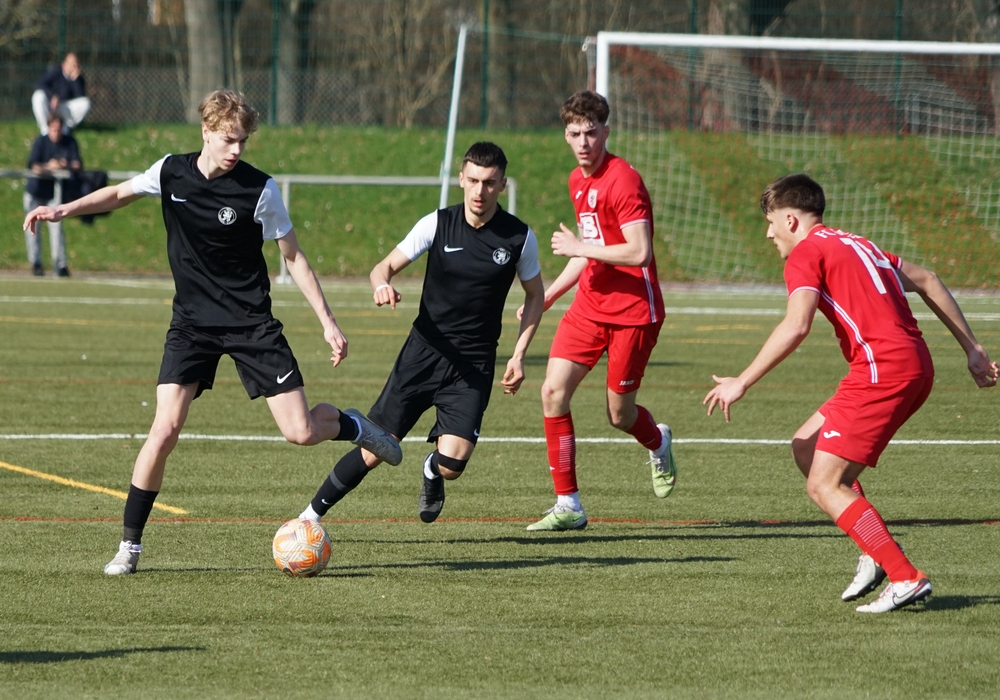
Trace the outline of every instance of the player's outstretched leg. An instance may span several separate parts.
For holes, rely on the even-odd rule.
[[[359,436],[351,442],[364,448],[386,463],[395,466],[402,461],[402,451],[398,441],[387,431],[374,423],[356,409],[349,408],[342,411],[343,414],[352,418],[356,421],[359,427]]]
[[[130,541],[122,541],[119,546],[119,550],[115,556],[104,568],[104,573],[108,575],[123,575],[135,573],[137,564],[142,550],[142,544],[135,544]]]
[[[418,511],[421,521],[425,523],[434,522],[442,511],[445,498],[444,480],[440,473],[435,450],[426,457],[423,465],[422,486],[418,502]]]
[[[661,423],[656,425],[663,438],[660,447],[655,450],[649,450],[652,478],[654,493],[658,498],[665,498],[670,495],[676,484],[677,471],[675,458],[672,448],[672,430],[665,424]]]
[[[881,613],[890,612],[919,602],[927,598],[932,593],[932,587],[930,581],[923,572],[918,571],[913,579],[889,583],[876,600],[871,603],[856,607],[856,611],[864,613]]]
[[[855,577],[842,594],[842,600],[848,602],[864,596],[876,589],[886,576],[884,569],[879,565],[868,554],[860,554]]]

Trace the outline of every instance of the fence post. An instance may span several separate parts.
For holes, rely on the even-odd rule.
[[[445,208],[447,204],[451,167],[453,157],[455,133],[457,125],[460,93],[466,41],[468,29],[467,25],[461,24],[459,31],[458,43],[456,51],[456,61],[448,127],[446,141],[446,147],[444,160],[441,171],[441,193],[439,203],[439,208]]]

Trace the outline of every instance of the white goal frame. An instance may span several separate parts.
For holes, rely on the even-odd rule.
[[[1000,55],[1000,43],[893,41],[771,37],[689,34],[614,32],[599,32],[597,36],[596,53],[596,91],[607,98],[609,86],[610,45],[682,48],[748,49],[782,51],[823,51],[834,52],[951,55]]]

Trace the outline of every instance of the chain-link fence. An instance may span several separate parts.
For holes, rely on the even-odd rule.
[[[980,0],[854,0],[832,3],[821,0],[546,0],[100,0],[0,0],[0,119],[29,119],[33,83],[69,50],[78,55],[93,105],[88,122],[123,123],[192,120],[200,97],[215,87],[230,86],[245,92],[270,124],[443,125],[447,117],[459,24],[472,28],[467,45],[460,116],[462,125],[498,128],[527,128],[553,125],[564,96],[586,85],[589,73],[584,41],[599,30],[960,41],[994,41],[998,30],[997,3]]]

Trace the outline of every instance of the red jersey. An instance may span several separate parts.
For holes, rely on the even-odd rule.
[[[933,367],[929,351],[910,309],[897,272],[902,260],[890,253],[885,253],[865,238],[817,224],[810,230],[806,238],[794,247],[786,262],[784,276],[790,296],[800,290],[812,290],[820,294],[818,309],[830,320],[853,376],[873,384],[933,375]]]
[[[569,178],[569,191],[575,207],[577,222],[585,244],[604,246],[626,243],[621,228],[640,222],[648,223],[652,244],[653,224],[651,199],[641,177],[635,169],[621,158],[607,153],[598,170],[589,177],[584,176],[580,168],[574,169]],[[590,259],[581,276],[573,304],[578,312],[593,321],[626,326],[638,326],[662,321],[665,313],[654,258],[647,267],[617,266]]]

